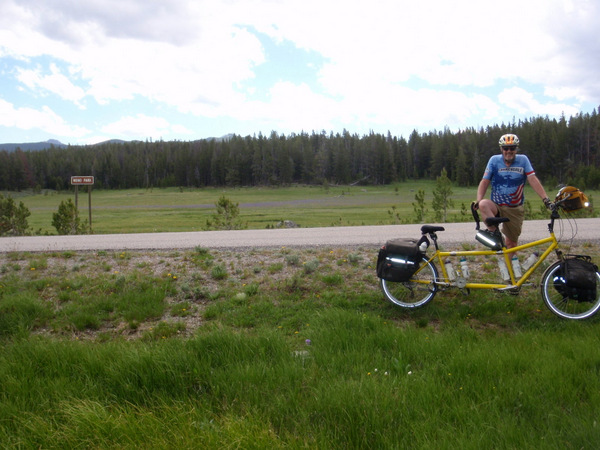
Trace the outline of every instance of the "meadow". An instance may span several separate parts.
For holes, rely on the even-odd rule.
[[[275,226],[283,220],[290,220],[304,227],[335,226],[355,226],[413,222],[415,195],[420,189],[425,192],[426,208],[432,221],[434,212],[431,206],[436,182],[420,181],[387,186],[294,186],[282,188],[261,188],[197,189],[175,188],[113,191],[107,190],[91,190],[93,232],[97,234],[181,231],[202,231],[215,213],[215,204],[222,195],[240,206],[240,219],[248,229],[262,229]],[[45,191],[39,194],[29,192],[9,193],[17,202],[22,201],[31,212],[28,223],[35,232],[57,234],[52,225],[52,214],[56,212],[60,203],[69,199],[75,201],[74,191]],[[452,197],[454,205],[449,212],[449,221],[472,220],[469,209],[475,195],[475,188],[462,188],[454,187]],[[89,213],[89,196],[86,187],[78,189],[78,205],[81,218],[87,220]]]
[[[386,302],[375,279],[376,248],[281,248],[240,251],[202,248],[154,252],[0,253],[0,446],[10,448],[595,448],[600,440],[600,373],[598,318],[577,322],[560,320],[544,307],[537,285],[526,288],[517,296],[503,293],[447,291],[439,293],[430,305],[416,311],[404,311]],[[158,202],[177,211],[214,202],[222,193],[241,204],[260,203],[259,210],[275,209],[273,220],[290,219],[280,202],[306,199],[306,192],[314,192],[314,198],[297,221],[306,224],[315,207],[334,198],[356,202],[342,218],[342,225],[366,213],[365,223],[390,223],[390,207],[412,212],[413,191],[406,187],[341,191],[306,187],[300,196],[267,190],[262,197],[243,197],[244,189],[208,193],[172,191]],[[94,192],[93,199],[113,209],[117,201],[125,207],[142,204],[126,198],[155,194]],[[60,195],[22,197],[39,214],[55,208],[42,203]],[[600,250],[596,243],[580,243],[571,251],[591,254],[598,262]],[[319,221],[335,223],[343,210],[330,207]],[[177,216],[164,219],[169,232]],[[163,214],[149,207],[157,223]],[[472,191],[464,192],[464,200],[470,202]]]

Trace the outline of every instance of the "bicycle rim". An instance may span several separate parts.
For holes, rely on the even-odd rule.
[[[553,313],[562,318],[576,320],[589,318],[595,314],[600,308],[600,290],[598,290],[594,301],[588,302],[584,302],[572,299],[559,292],[554,286],[554,279],[557,275],[557,272],[560,268],[560,261],[548,267],[542,278],[541,291],[543,299],[546,305]],[[597,281],[597,285],[600,285],[600,273],[596,272]]]
[[[380,279],[381,286],[385,296],[389,301],[401,307],[414,309],[423,306],[433,299],[437,291],[437,286],[434,282],[437,278],[437,268],[425,258],[423,258],[421,268],[411,278],[408,282],[393,282]]]

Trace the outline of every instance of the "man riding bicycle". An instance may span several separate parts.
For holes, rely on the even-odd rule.
[[[524,188],[526,180],[548,208],[550,201],[527,156],[517,153],[519,149],[519,138],[514,134],[505,134],[499,140],[501,154],[492,156],[489,160],[482,179],[477,190],[477,199],[473,209],[479,209],[487,226],[487,230],[481,230],[492,237],[498,237],[500,233],[496,225],[488,225],[485,219],[493,217],[506,217],[511,220],[502,224],[502,232],[505,236],[506,248],[512,248],[518,245],[518,239],[521,233],[524,215]],[[484,198],[490,183],[492,187],[490,200]]]

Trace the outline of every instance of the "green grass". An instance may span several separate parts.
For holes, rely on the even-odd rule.
[[[479,291],[467,296],[452,290],[438,293],[432,303],[417,311],[404,311],[386,302],[373,274],[377,248],[220,251],[199,248],[187,251],[160,252],[0,254],[0,424],[0,441],[5,448],[474,448],[594,448],[600,438],[600,378],[598,317],[581,323],[560,320],[544,308],[537,288],[524,289],[519,296]],[[587,243],[580,250],[597,258],[600,248]],[[228,276],[213,276],[217,266]]]
[[[189,340],[169,339],[156,344],[141,341],[128,344],[112,342],[102,344],[65,341],[22,340],[1,350],[3,390],[6,396],[2,406],[0,436],[5,444],[24,444],[28,447],[195,447],[200,443],[209,448],[237,447],[396,448],[530,448],[535,447],[592,448],[600,437],[596,421],[600,402],[597,355],[598,338],[594,325],[547,324],[545,329],[481,333],[462,323],[436,330],[392,323],[360,312],[332,308],[313,316],[310,326],[301,333],[311,338],[311,346],[300,347],[282,331],[264,329],[251,333],[211,326]]]
[[[218,251],[199,247],[189,251],[20,253],[0,254],[0,441],[5,448],[504,448],[595,448],[600,440],[600,378],[598,318],[576,323],[558,319],[544,307],[537,287],[524,289],[518,296],[481,291],[467,295],[451,290],[440,292],[430,305],[416,311],[404,311],[386,302],[378,286],[374,270],[377,248],[337,248]],[[396,223],[389,211],[394,207],[403,221],[411,222],[415,190],[424,188],[429,206],[435,183],[423,182],[383,187],[296,187],[276,189],[93,191],[95,233],[200,230],[214,211],[214,203],[221,194],[240,204],[242,220],[251,228],[264,228],[282,220],[293,220],[303,226],[340,226]],[[54,234],[49,222],[59,203],[73,193],[19,196],[31,210],[30,226]],[[475,190],[454,188],[452,220],[461,220],[461,204],[470,205]],[[598,261],[600,250],[594,243],[583,243],[572,252],[590,254]],[[482,261],[478,276],[495,277],[496,265]],[[87,194],[79,193],[80,210],[87,209]],[[535,211],[536,197],[528,192]]]
[[[435,181],[419,181],[402,183],[391,186],[340,186],[330,187],[298,186],[286,188],[188,189],[162,189],[114,191],[92,190],[92,220],[93,230],[95,234],[182,231],[197,231],[205,229],[207,220],[216,212],[215,203],[222,194],[240,205],[240,219],[250,229],[262,229],[275,226],[281,220],[291,220],[303,227],[377,225],[381,224],[410,223],[414,222],[414,212],[412,204],[415,200],[415,193],[420,189],[424,190],[427,210],[426,221],[433,221],[432,201]],[[56,212],[61,201],[74,198],[74,192],[50,193],[46,194],[8,193],[25,204],[30,210],[29,224],[34,231],[55,234],[56,230],[52,226],[52,214]],[[475,187],[462,188],[453,186],[453,207],[449,212],[448,221],[472,221],[469,209],[475,194]],[[88,194],[80,192],[78,204],[82,219],[88,219]],[[537,212],[541,204],[528,186],[526,197],[531,200],[533,212]]]

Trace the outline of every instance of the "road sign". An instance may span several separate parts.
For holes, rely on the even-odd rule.
[[[71,176],[71,184],[74,185],[93,185],[94,183],[94,176]]]
[[[71,185],[75,185],[75,203],[76,211],[78,208],[78,189],[79,185],[88,185],[88,195],[89,199],[88,203],[89,207],[89,222],[90,234],[92,231],[92,212],[91,191],[92,187],[91,187],[94,183],[94,176],[71,176]]]

